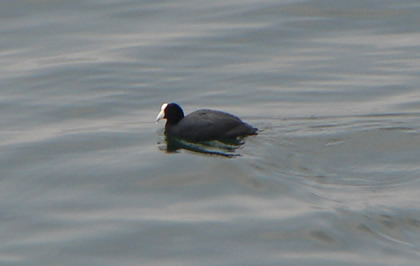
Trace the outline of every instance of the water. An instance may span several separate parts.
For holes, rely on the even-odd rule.
[[[0,265],[361,265],[415,265],[420,260],[420,92],[419,88],[420,56],[419,4],[415,1],[215,1],[57,1],[4,1],[0,9],[0,127],[0,237]],[[258,136],[248,138],[232,158],[189,151],[166,152],[162,123],[155,124],[154,119],[164,101],[175,101],[182,105],[186,113],[201,108],[219,109],[233,113],[262,130]]]

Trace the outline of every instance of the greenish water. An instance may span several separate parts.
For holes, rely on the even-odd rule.
[[[0,7],[0,150],[0,265],[415,265],[420,260],[420,82],[420,36],[419,23],[420,5],[412,1],[175,1],[5,1]],[[245,143],[233,151],[223,146],[221,150],[238,155],[229,157],[192,151],[182,146],[168,152],[163,132],[164,123],[153,122],[162,103],[174,101],[182,105],[186,114],[203,107],[232,112],[262,131],[258,135],[245,139]]]

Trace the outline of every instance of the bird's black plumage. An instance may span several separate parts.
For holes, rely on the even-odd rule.
[[[165,127],[165,133],[169,136],[180,138],[190,141],[197,142],[203,141],[235,139],[239,137],[243,137],[257,134],[257,129],[246,123],[234,115],[219,111],[207,109],[203,109],[195,111],[185,116],[181,107],[175,103],[170,103],[162,110],[164,114],[163,118],[167,119]]]

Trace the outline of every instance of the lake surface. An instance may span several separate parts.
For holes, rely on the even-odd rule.
[[[43,0],[39,1],[3,1],[0,5],[0,237],[0,265],[416,265],[420,260],[420,3],[416,1],[251,0],[247,1],[150,1],[116,0],[62,1]],[[211,108],[233,113],[260,129],[259,135],[247,138],[232,157],[205,154],[184,149],[168,152],[163,130],[165,123],[154,121],[162,102],[178,102],[187,114],[199,108]]]

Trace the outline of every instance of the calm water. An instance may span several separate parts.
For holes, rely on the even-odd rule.
[[[420,259],[420,6],[419,1],[331,1],[327,0],[169,1],[99,0],[78,1],[2,1],[0,11],[0,237],[0,265],[361,265],[416,265]],[[233,112],[262,131],[258,136],[248,138],[234,158],[203,154],[182,149],[172,153],[166,152],[162,124],[153,122],[164,101],[175,101],[182,105],[187,113],[203,107]]]

